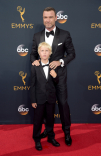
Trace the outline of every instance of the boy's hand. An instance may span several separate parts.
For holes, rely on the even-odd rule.
[[[35,64],[35,66],[39,66],[40,65],[39,61],[41,60],[39,59],[40,60],[36,60],[32,63],[33,67]]]
[[[32,107],[35,108],[37,107],[37,103],[32,103]]]
[[[53,78],[56,78],[57,74],[54,70],[52,70],[51,69],[50,74]]]

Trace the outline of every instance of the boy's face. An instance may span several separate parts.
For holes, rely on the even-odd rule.
[[[49,47],[42,46],[41,48],[40,46],[39,54],[41,59],[44,60],[48,60],[51,52],[50,51],[48,48]]]

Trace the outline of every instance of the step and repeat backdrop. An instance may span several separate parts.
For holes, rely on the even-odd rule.
[[[22,0],[0,0],[0,124],[19,124],[33,123],[33,108],[31,107],[30,96],[30,74],[31,68],[30,55],[32,47],[34,33],[41,31],[44,27],[42,17],[43,9],[49,6],[54,7],[57,13],[57,20],[56,25],[60,28],[69,31],[71,35],[75,49],[76,53],[76,58],[67,65],[67,74],[68,102],[70,107],[71,113],[71,119],[72,123],[101,123],[101,33],[101,0],[61,0]],[[56,100],[56,106],[54,115],[55,123],[60,123],[60,117],[58,109],[58,103]]]

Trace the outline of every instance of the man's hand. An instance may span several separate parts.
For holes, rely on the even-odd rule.
[[[52,61],[49,65],[51,69],[55,69],[62,64],[58,61]]]
[[[40,60],[36,60],[32,63],[33,67],[35,64],[35,66],[39,66],[40,65],[39,61],[41,60],[39,59]]]
[[[32,107],[35,108],[37,107],[37,103],[32,103]]]
[[[56,78],[57,74],[54,70],[52,70],[51,69],[50,74],[53,78]]]

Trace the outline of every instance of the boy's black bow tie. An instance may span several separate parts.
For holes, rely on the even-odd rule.
[[[42,67],[49,66],[49,64],[44,64],[46,65],[42,65]]]
[[[46,32],[46,36],[49,37],[50,34],[54,36],[54,31],[53,30],[49,32]]]

